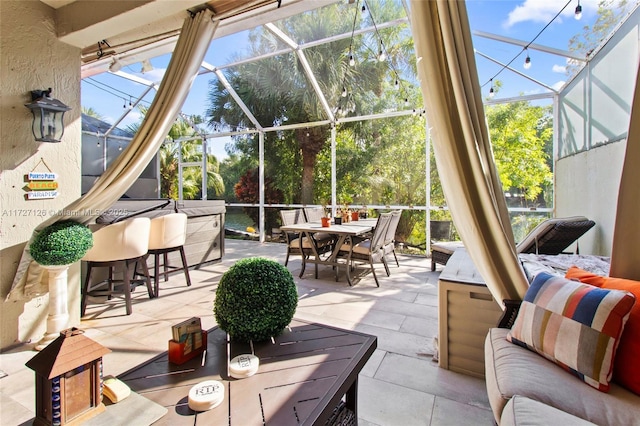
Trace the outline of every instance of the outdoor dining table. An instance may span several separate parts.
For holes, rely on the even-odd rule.
[[[372,231],[375,227],[377,222],[377,218],[367,218],[340,224],[330,223],[329,227],[323,227],[320,222],[309,222],[283,226],[280,229],[285,232],[289,232],[300,233],[302,238],[299,239],[302,251],[302,242],[304,237],[313,239],[314,233],[328,233],[336,237],[336,241],[333,250],[325,257],[321,257],[313,243],[311,249],[314,258],[302,256],[303,267],[303,271],[307,262],[317,264],[332,266],[335,270],[336,281],[338,281],[338,268],[340,264],[344,265],[344,263],[339,263],[338,255],[341,247],[349,240],[355,237],[362,236]]]

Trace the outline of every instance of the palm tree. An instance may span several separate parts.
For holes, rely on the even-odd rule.
[[[84,107],[83,105],[82,109],[82,113],[86,115],[100,120],[104,120],[104,117],[99,113],[91,107]]]
[[[171,141],[163,143],[159,151],[160,162],[161,196],[174,199],[179,198],[179,162],[181,156],[183,162],[202,162],[202,139],[188,139],[201,133],[196,127],[203,121],[200,117],[193,117],[192,121],[180,115],[170,129],[168,135]],[[182,193],[183,199],[198,199],[202,197],[202,168],[189,167],[183,170],[182,179]],[[224,194],[225,188],[223,179],[219,172],[219,163],[215,155],[207,154],[207,194],[218,196]],[[133,133],[137,133],[141,123],[135,123],[126,128]],[[147,114],[148,108],[139,107],[143,117]]]
[[[262,126],[271,126],[281,124],[313,122],[328,119],[327,114],[312,88],[296,54],[293,52],[245,64],[227,71],[226,78]],[[341,93],[345,87],[353,94],[350,99],[358,109],[375,99],[382,89],[381,82],[389,72],[389,64],[377,61],[378,41],[375,36],[358,36],[354,42],[347,38],[305,49],[304,52],[322,92],[330,105],[338,105],[342,100]],[[330,125],[317,127],[301,128],[278,135],[274,132],[267,133],[265,140],[266,151],[265,156],[269,175],[278,175],[287,163],[286,174],[294,176],[298,173],[301,187],[288,191],[294,199],[285,201],[314,203],[314,173],[318,155],[327,145],[330,139]],[[352,31],[353,21],[343,17],[353,16],[354,8],[344,2],[287,19],[278,25],[295,41],[314,40]],[[217,81],[210,83],[209,104],[206,117],[211,126],[219,124],[234,127],[254,127],[223,85]],[[251,34],[251,55],[258,55],[272,51],[279,43],[276,36],[260,27]],[[375,6],[378,14],[390,13],[385,8],[398,8],[394,1]],[[245,155],[257,156],[255,139],[253,144],[246,146]],[[350,52],[358,57],[358,65],[354,67],[348,65]],[[392,30],[387,36],[398,36]],[[391,47],[395,43],[385,43]]]

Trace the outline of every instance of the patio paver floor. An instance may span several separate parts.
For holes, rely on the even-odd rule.
[[[378,335],[378,348],[361,373],[359,383],[359,424],[364,426],[463,425],[493,425],[493,420],[483,380],[439,368],[432,356],[434,352],[433,339],[437,332],[437,282],[440,271],[430,272],[430,260],[423,257],[399,255],[400,268],[390,261],[391,277],[386,277],[382,265],[376,265],[381,287],[377,288],[371,274],[365,274],[353,287],[349,287],[342,270],[339,283],[335,281],[333,269],[319,266],[319,278],[315,280],[313,266],[307,267],[304,277],[298,278],[301,265],[300,258],[290,258],[288,267],[295,279],[299,295],[297,318]],[[104,374],[117,375],[167,349],[167,342],[171,337],[171,325],[191,316],[200,316],[205,329],[216,325],[212,310],[216,287],[221,275],[236,261],[247,256],[263,256],[283,263],[286,253],[285,245],[226,239],[223,261],[190,271],[192,286],[187,288],[182,273],[172,275],[168,282],[161,282],[159,299],[150,300],[142,287],[134,292],[133,315],[125,316],[123,299],[116,298],[109,302],[89,304],[80,326],[89,337],[112,350],[104,359]],[[34,373],[23,365],[36,354],[28,344],[0,353],[0,370],[8,374],[0,380],[0,425],[26,425],[34,416]]]

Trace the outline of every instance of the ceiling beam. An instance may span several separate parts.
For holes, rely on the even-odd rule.
[[[567,50],[558,49],[546,46],[528,42],[504,36],[494,34],[477,30],[473,31],[473,35],[493,40],[515,45],[530,49],[552,54],[567,58],[569,58],[586,63],[586,58],[575,53]]]
[[[500,66],[504,69],[506,69],[536,84],[537,84],[554,93],[558,93],[558,91],[550,86],[547,85],[519,71],[491,57],[477,50],[474,50],[476,54],[477,54]]]
[[[139,38],[143,38],[157,34],[158,28],[151,24],[169,19],[177,24],[176,28],[180,28],[185,17],[188,9],[202,4],[202,0],[162,1],[158,0],[96,1],[78,0],[56,10],[56,27],[58,39],[66,43],[81,48],[115,36],[134,28],[142,28],[147,27],[148,34],[141,34]]]

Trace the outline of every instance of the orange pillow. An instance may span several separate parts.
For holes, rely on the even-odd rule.
[[[567,272],[565,277],[568,279],[576,279],[584,283],[607,289],[625,290],[634,294],[636,298],[636,302],[632,308],[629,317],[622,334],[615,358],[613,376],[614,381],[635,393],[640,395],[640,282],[626,279],[601,276],[585,271],[573,265]]]

